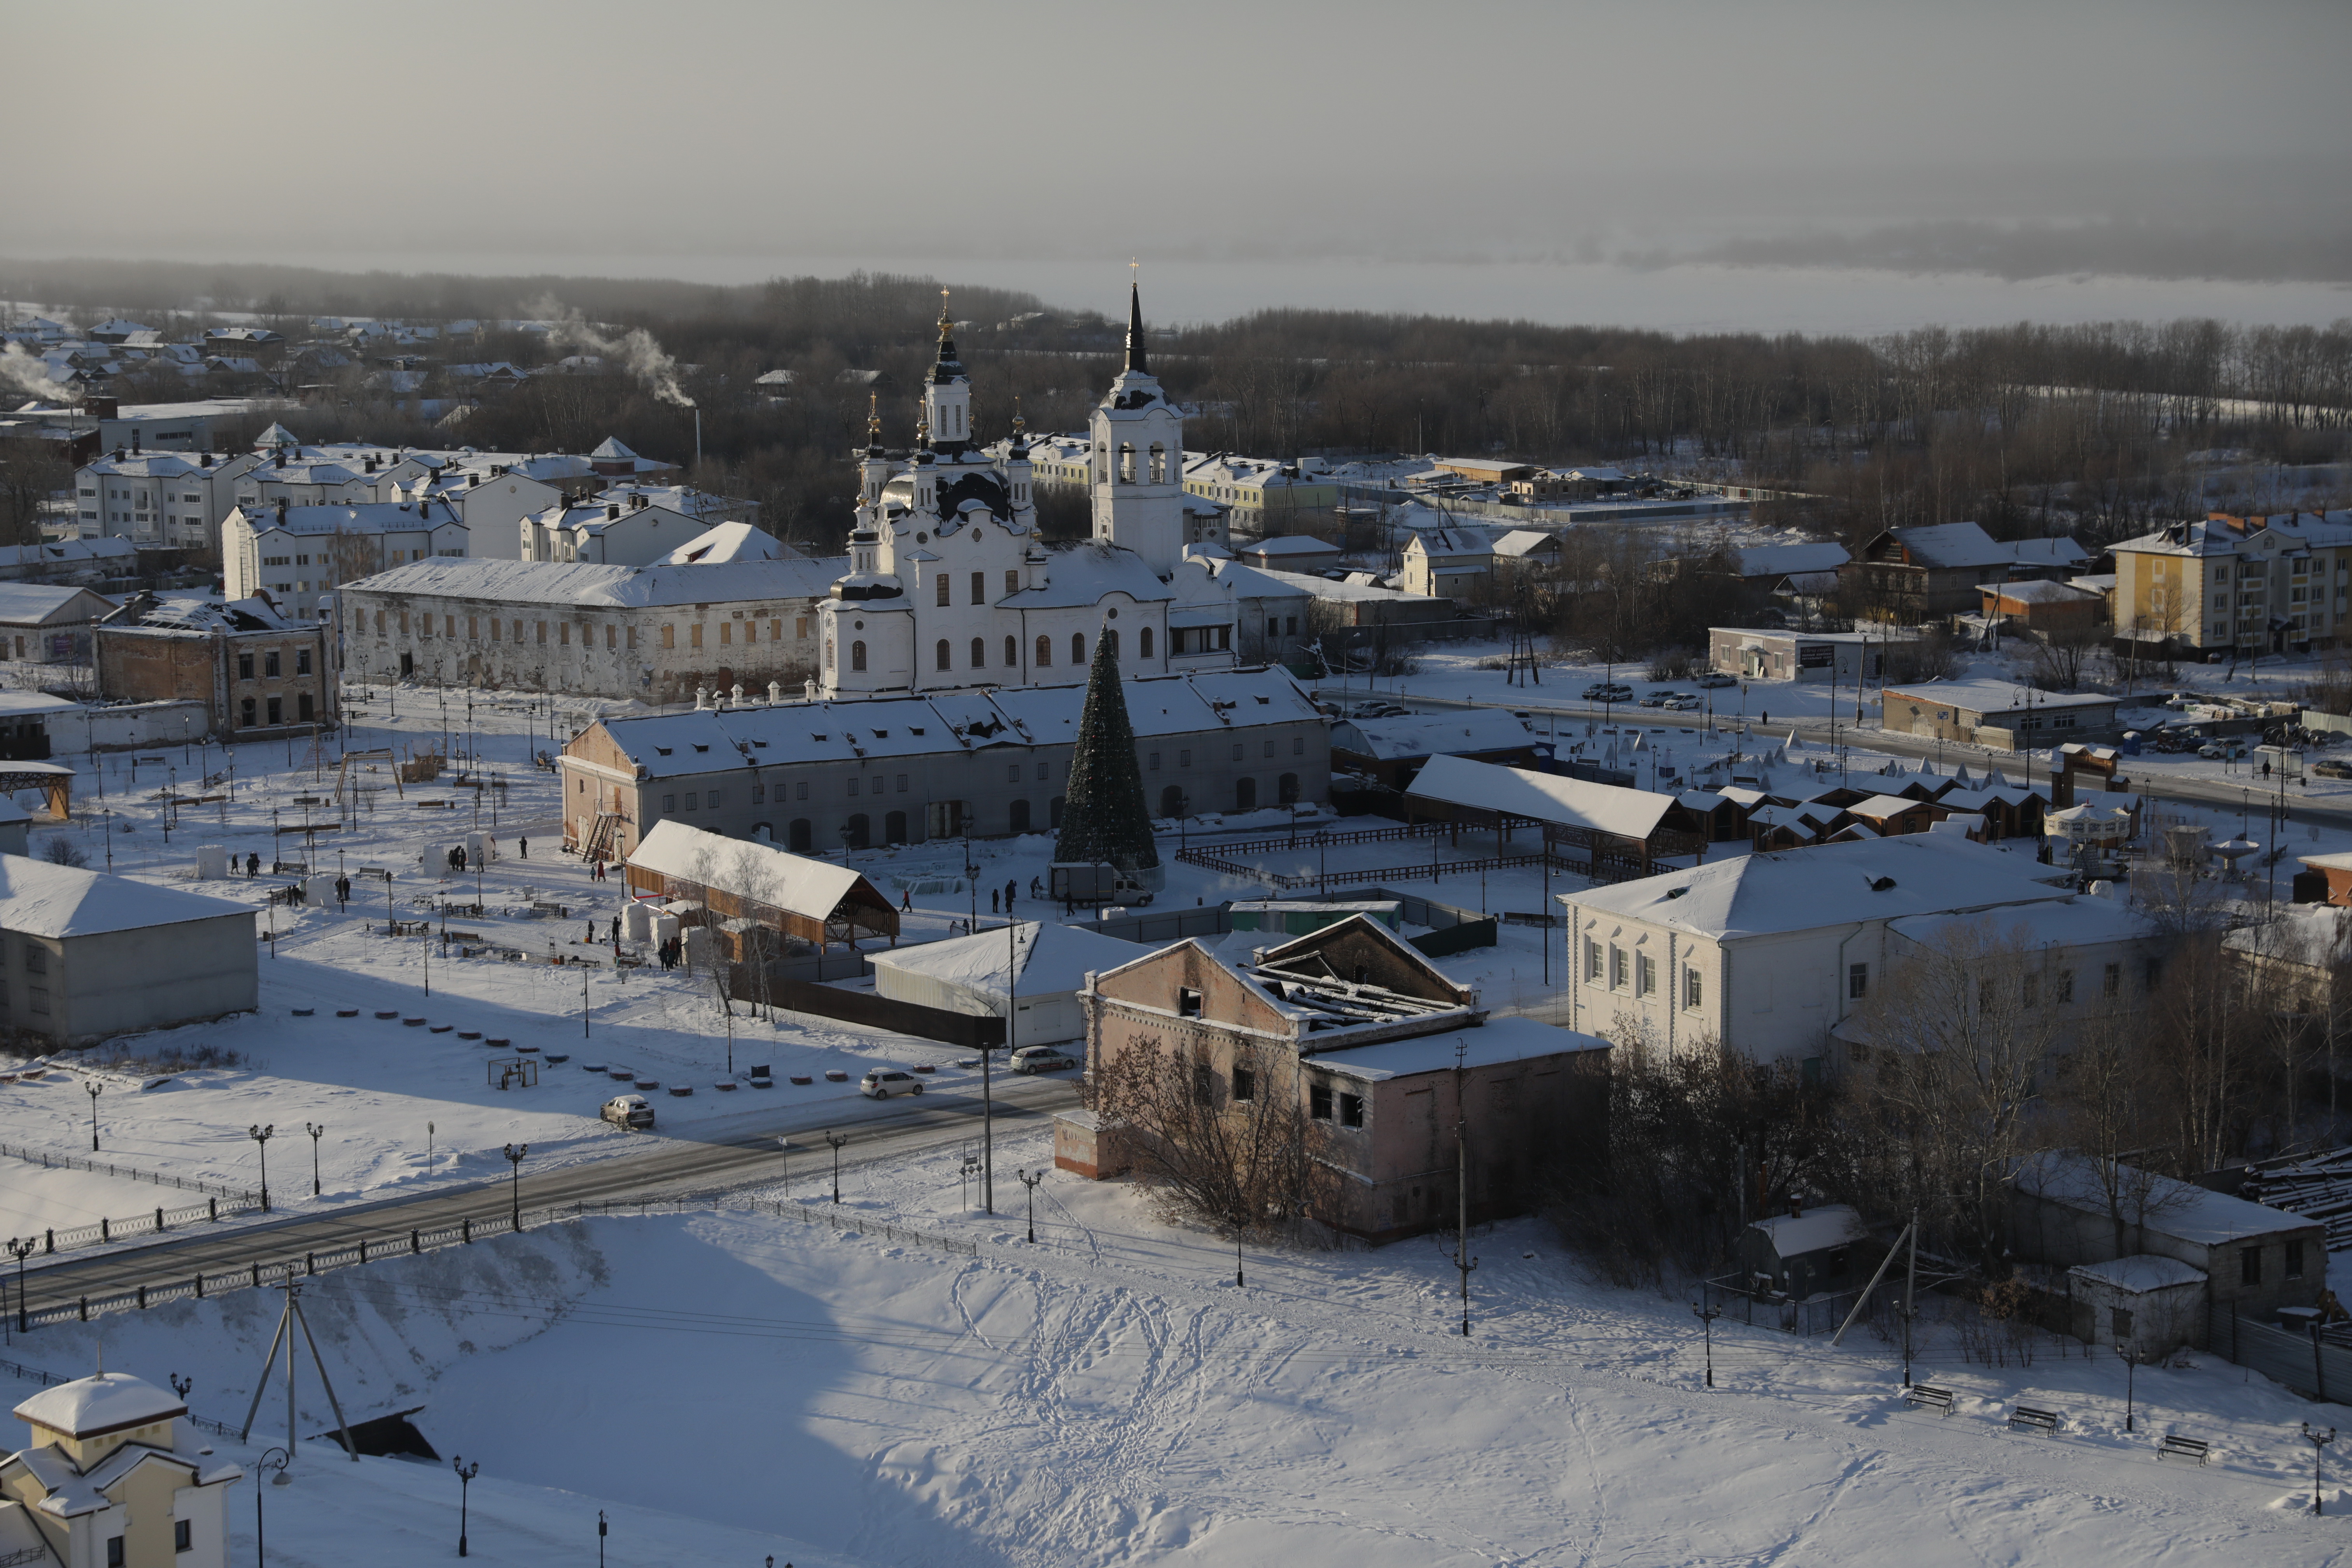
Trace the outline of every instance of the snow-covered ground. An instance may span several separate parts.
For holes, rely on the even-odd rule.
[[[459,1497],[447,1456],[480,1463],[468,1528],[475,1554],[520,1565],[584,1562],[600,1508],[613,1516],[612,1563],[929,1564],[1200,1562],[1320,1565],[1620,1563],[2336,1563],[2352,1560],[2352,1523],[2307,1514],[2310,1451],[2296,1432],[2313,1406],[2201,1353],[2137,1373],[2135,1433],[2124,1433],[2123,1367],[2040,1340],[2031,1366],[1964,1363],[1940,1331],[1926,1335],[1917,1374],[1960,1395],[1948,1419],[1902,1405],[1897,1350],[1859,1330],[1843,1347],[1717,1321],[1711,1363],[1685,1300],[1596,1285],[1532,1219],[1474,1235],[1473,1334],[1464,1340],[1448,1237],[1368,1251],[1247,1251],[1239,1289],[1230,1245],[1160,1221],[1135,1188],[1052,1173],[1036,1191],[1036,1247],[1028,1247],[1015,1172],[1051,1159],[1045,1137],[1000,1143],[997,1217],[968,1212],[953,1149],[851,1173],[845,1216],[976,1240],[976,1258],[740,1211],[602,1219],[321,1279],[305,1301],[352,1419],[409,1408],[444,1462],[345,1461],[306,1441],[292,1486],[268,1492],[270,1549],[279,1562],[385,1565],[449,1550]],[[91,1365],[101,1332],[110,1368],[195,1375],[198,1413],[241,1420],[276,1314],[271,1292],[248,1292],[35,1334],[14,1353],[65,1373]],[[2210,1467],[2158,1464],[2156,1442],[2175,1430],[2215,1444]],[[2061,1412],[2057,1436],[2012,1432],[2003,1418],[2019,1400]],[[306,1437],[331,1424],[307,1366],[298,1383]],[[231,1506],[239,1561],[251,1548],[249,1492]],[[255,1437],[281,1439],[284,1406],[271,1394]]]

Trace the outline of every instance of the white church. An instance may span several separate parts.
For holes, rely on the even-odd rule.
[[[965,688],[1065,685],[1082,682],[1099,641],[1131,676],[1218,668],[1268,659],[1299,632],[1307,595],[1225,555],[1223,512],[1182,489],[1182,419],[1149,370],[1139,292],[1131,287],[1126,364],[1091,419],[1092,537],[1048,543],[1037,530],[1029,448],[1020,422],[994,456],[981,447],[971,426],[971,393],[943,305],[937,360],[926,381],[912,460],[896,464],[881,445],[879,416],[871,417],[847,573],[820,605],[823,696],[836,699]]]

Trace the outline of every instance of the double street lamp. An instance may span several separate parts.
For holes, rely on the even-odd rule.
[[[267,1180],[266,1150],[267,1142],[274,1135],[274,1125],[255,1124],[249,1127],[248,1135],[258,1146],[260,1156],[260,1195],[262,1210],[268,1213],[271,1207]]]

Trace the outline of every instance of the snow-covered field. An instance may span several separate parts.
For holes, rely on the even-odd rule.
[[[1051,1158],[1039,1136],[1000,1145],[997,1218],[964,1212],[956,1151],[857,1170],[847,1184],[849,1215],[979,1241],[975,1258],[739,1211],[602,1219],[321,1279],[305,1299],[352,1419],[408,1408],[445,1461],[343,1460],[305,1442],[294,1485],[268,1493],[270,1550],[288,1563],[403,1564],[450,1548],[459,1492],[446,1457],[480,1463],[468,1529],[474,1554],[519,1565],[584,1562],[600,1508],[614,1519],[608,1561],[620,1565],[782,1562],[805,1564],[1173,1563],[1324,1564],[1909,1563],[1913,1564],[2345,1563],[2352,1522],[2308,1517],[2309,1450],[2295,1431],[2314,1407],[2207,1356],[2137,1375],[2135,1433],[2124,1433],[2123,1368],[2042,1342],[2032,1366],[1966,1364],[1931,1333],[1918,1372],[1961,1395],[1948,1419],[1902,1405],[1895,1349],[1860,1331],[1843,1347],[1717,1322],[1710,1391],[1706,1354],[1685,1301],[1594,1284],[1534,1220],[1474,1235],[1473,1335],[1462,1339],[1449,1242],[1433,1237],[1369,1252],[1248,1252],[1241,1289],[1228,1245],[1160,1223],[1134,1189],[1053,1173],[1037,1191],[1037,1246],[1027,1246],[1013,1171]],[[251,1292],[37,1334],[15,1352],[62,1372],[88,1366],[102,1332],[110,1368],[194,1374],[199,1414],[240,1419],[276,1313],[270,1292]],[[2209,1468],[2158,1463],[2155,1445],[2169,1430],[2213,1441]],[[2011,1431],[2005,1413],[2021,1398],[2065,1417],[2055,1436]],[[307,1367],[299,1384],[305,1436],[331,1424]],[[271,1395],[255,1436],[281,1439],[284,1407]],[[249,1552],[250,1497],[241,1487],[229,1515]]]

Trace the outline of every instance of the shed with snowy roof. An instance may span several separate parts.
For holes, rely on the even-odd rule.
[[[863,936],[882,935],[897,940],[898,913],[887,898],[859,873],[845,866],[782,851],[764,843],[733,840],[672,819],[657,823],[635,847],[625,866],[626,880],[633,893],[689,902],[708,909],[708,923],[723,933],[730,959],[751,963],[781,954],[781,942],[761,947],[751,939],[751,927],[763,927],[821,947],[835,941],[853,944]]]
[[[881,996],[970,1016],[1005,1017],[1009,997],[1018,1010],[1006,1041],[1013,1047],[1081,1040],[1087,1032],[1079,998],[1089,972],[1117,968],[1144,954],[1136,943],[1051,921],[1017,923],[1009,934],[1001,928],[874,955],[875,990]]]
[[[2326,1228],[2322,1221],[2124,1164],[2065,1151],[2052,1151],[2019,1161],[2010,1178],[2010,1247],[2019,1258],[2069,1268],[2087,1264],[2116,1265],[2146,1258],[2185,1265],[2199,1276],[2202,1308],[2183,1336],[2188,1343],[2206,1345],[2206,1315],[2269,1321],[2281,1308],[2317,1306],[2326,1273]],[[2124,1270],[2119,1279],[2179,1282],[2178,1271]]]
[[[95,1043],[110,1037],[215,1018],[257,1006],[257,977],[252,910],[242,904],[19,856],[0,856],[0,945],[5,952],[0,1015],[12,1028],[73,1045]]]
[[[2066,1276],[2073,1335],[2087,1344],[2126,1347],[2143,1361],[2158,1360],[2198,1339],[2203,1315],[2205,1276],[2200,1269],[2172,1258],[2144,1254],[2072,1267]]]
[[[1846,1205],[1824,1205],[1808,1208],[1798,1204],[1786,1215],[1768,1216],[1750,1223],[1740,1234],[1734,1249],[1743,1275],[1743,1289],[1799,1300],[1853,1289],[1864,1282],[1881,1257],[1857,1211]]]

